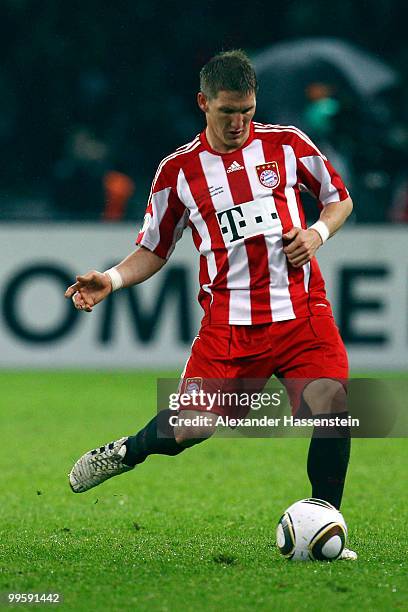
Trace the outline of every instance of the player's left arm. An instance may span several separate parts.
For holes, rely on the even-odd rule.
[[[297,174],[299,187],[303,186],[317,199],[321,212],[319,220],[307,229],[294,227],[283,236],[284,246],[284,251],[290,264],[297,269],[311,260],[320,246],[340,229],[353,209],[353,204],[348,191],[338,173],[329,161],[320,151],[307,135],[297,128],[293,128],[292,143],[297,165]]]
[[[284,247],[284,251],[290,264],[296,268],[303,266],[311,260],[320,246],[340,229],[352,211],[353,207],[352,198],[349,196],[341,202],[333,202],[325,205],[316,224],[307,229],[303,229],[298,227],[293,227],[290,231],[283,235],[284,242],[289,243]]]

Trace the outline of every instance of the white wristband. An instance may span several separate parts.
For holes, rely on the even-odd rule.
[[[330,235],[330,232],[327,226],[324,222],[320,220],[315,223],[311,225],[309,229],[314,229],[320,235],[323,244],[326,242]]]
[[[108,275],[111,281],[112,288],[112,292],[113,292],[123,287],[124,283],[123,284],[123,279],[116,267],[113,267],[103,272]]]

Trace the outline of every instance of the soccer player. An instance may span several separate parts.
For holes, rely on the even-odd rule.
[[[207,380],[267,379],[275,374],[287,384],[294,414],[305,408],[314,416],[347,416],[345,382],[348,376],[348,359],[326,296],[324,282],[315,257],[316,251],[339,230],[352,210],[352,201],[339,175],[307,135],[295,127],[254,122],[257,86],[256,74],[248,58],[242,51],[235,50],[217,54],[201,70],[197,101],[206,118],[206,128],[190,142],[162,160],[154,177],[143,226],[137,238],[138,248],[116,266],[104,272],[90,271],[66,290],[66,298],[72,298],[76,308],[89,312],[111,292],[143,282],[164,267],[186,225],[190,226],[194,243],[200,255],[200,303],[204,311],[201,329],[194,343],[182,377],[182,385],[189,381],[195,388]],[[114,476],[132,469],[152,454],[176,455],[211,436],[214,431],[217,416],[225,413],[223,406],[215,406],[208,412],[205,424],[194,427],[184,423],[181,415],[192,417],[202,414],[204,406],[179,412],[177,424],[170,425],[168,408],[161,411],[139,432],[89,451],[76,462],[69,476],[73,492],[83,492]],[[348,427],[339,427],[334,437],[316,425],[310,444],[307,466],[313,497],[324,499],[339,508],[350,454],[350,437]],[[300,190],[307,190],[316,196],[320,210],[320,219],[307,229]],[[345,549],[342,558],[355,559],[357,554]],[[290,381],[306,381],[302,388]]]

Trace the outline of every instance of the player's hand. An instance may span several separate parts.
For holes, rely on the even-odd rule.
[[[76,282],[67,289],[65,293],[65,298],[71,298],[75,306],[78,310],[83,310],[87,312],[92,312],[94,306],[103,300],[112,291],[111,280],[107,274],[95,271],[91,271],[84,275],[76,277]]]
[[[317,250],[322,244],[321,238],[317,231],[313,229],[304,229],[296,227],[293,227],[290,231],[283,235],[284,247],[284,252],[290,264],[291,265],[296,268],[300,268],[311,260],[315,254]]]

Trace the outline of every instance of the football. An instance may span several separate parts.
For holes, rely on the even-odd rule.
[[[278,522],[276,537],[277,546],[281,554],[288,559],[293,560],[306,561],[310,560],[329,561],[337,559],[341,554],[345,546],[347,537],[347,527],[343,516],[336,508],[326,501],[313,498],[308,498],[296,502],[287,509]]]

